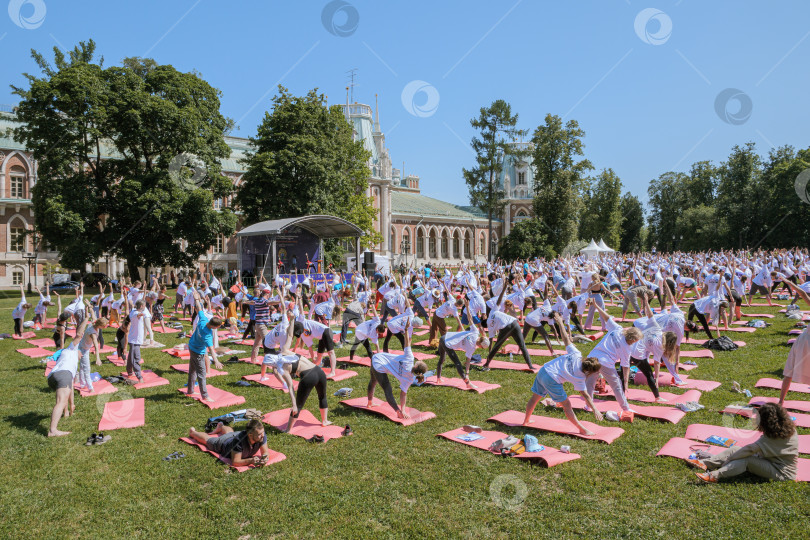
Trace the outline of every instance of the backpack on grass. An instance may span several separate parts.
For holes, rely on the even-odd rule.
[[[721,336],[721,337],[709,340],[703,343],[703,347],[713,350],[722,351],[730,351],[735,350],[739,348],[731,339],[726,336]]]

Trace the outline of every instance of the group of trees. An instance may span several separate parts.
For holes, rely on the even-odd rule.
[[[757,154],[755,144],[750,142],[742,146],[735,146],[726,161],[716,165],[708,161],[695,162],[688,172],[666,172],[651,182],[648,189],[649,201],[649,222],[648,241],[650,246],[663,250],[679,249],[687,251],[724,248],[787,247],[805,244],[810,236],[810,206],[797,195],[795,182],[799,174],[810,166],[810,149],[797,151],[789,146],[772,149],[766,159]]]
[[[37,235],[60,252],[64,267],[79,268],[113,254],[126,259],[131,277],[139,278],[139,267],[190,266],[222,236],[232,235],[237,225],[237,214],[229,207],[214,210],[213,200],[234,197],[238,209],[246,223],[316,213],[331,213],[357,224],[368,233],[364,240],[368,245],[380,242],[381,236],[372,229],[375,211],[366,193],[369,155],[360,141],[353,141],[352,129],[339,106],[329,107],[315,89],[302,97],[291,96],[282,86],[252,140],[255,149],[246,160],[247,171],[238,190],[221,171],[220,160],[231,154],[225,138],[233,123],[220,113],[220,93],[196,73],[183,73],[149,59],[125,58],[119,66],[106,67],[95,56],[95,42],[81,42],[67,56],[55,47],[53,65],[35,51],[31,53],[42,74],[26,75],[28,88],[12,87],[21,100],[16,113],[20,123],[12,135],[30,150],[38,164],[38,180],[32,191],[33,212],[37,217]]]
[[[512,143],[529,132],[517,129],[518,114],[512,114],[509,103],[499,100],[482,109],[478,117],[470,121],[479,134],[472,139],[472,148],[477,154],[475,168],[462,170],[470,192],[470,202],[485,211],[490,218],[506,219],[502,212],[505,193],[499,179],[505,160],[529,162],[534,172],[533,218],[516,224],[499,248],[500,255],[509,258],[524,258],[538,256],[552,256],[561,252],[576,238],[604,238],[607,243],[627,250],[638,249],[642,246],[644,220],[642,203],[627,191],[622,197],[622,182],[612,169],[604,169],[594,177],[588,175],[594,168],[590,161],[584,158],[584,132],[575,120],[564,121],[559,117],[548,113],[543,124],[534,129],[529,146]]]

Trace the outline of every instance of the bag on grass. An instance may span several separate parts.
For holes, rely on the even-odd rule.
[[[747,322],[746,326],[748,327],[759,328],[764,328],[768,326],[765,322],[764,320],[758,319],[754,319],[752,320]]]
[[[520,440],[513,436],[508,436],[508,437],[497,440],[490,445],[490,450],[495,452],[499,452],[503,450],[509,450],[520,442]]]
[[[738,347],[731,339],[726,336],[721,336],[721,337],[709,340],[703,343],[703,347],[713,350],[722,351],[730,351],[738,349]]]

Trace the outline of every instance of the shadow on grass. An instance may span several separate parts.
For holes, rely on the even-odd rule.
[[[7,416],[3,419],[14,427],[22,429],[26,429],[47,437],[47,429],[46,429],[40,425],[43,419],[48,419],[50,416],[38,413],[31,412],[18,415]]]

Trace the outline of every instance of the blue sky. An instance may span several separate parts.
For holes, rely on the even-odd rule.
[[[535,0],[475,1],[241,1],[190,0],[123,2],[96,1],[10,0],[8,17],[0,17],[3,79],[9,83],[23,84],[22,72],[36,69],[28,50],[50,51],[53,46],[69,48],[82,39],[94,38],[108,66],[127,56],[147,56],[185,71],[196,70],[222,93],[222,113],[239,122],[238,136],[253,135],[279,82],[299,94],[318,86],[333,103],[344,102],[349,69],[358,68],[353,100],[372,104],[379,93],[381,123],[395,165],[422,177],[422,193],[463,205],[468,199],[460,169],[472,165],[470,118],[495,99],[506,99],[520,116],[520,127],[532,130],[550,113],[577,120],[585,131],[585,155],[598,169],[613,167],[627,189],[645,199],[648,182],[667,170],[685,170],[696,160],[723,161],[733,145],[753,140],[763,155],[773,146],[807,147],[810,110],[807,106],[810,1],[775,2],[672,0],[662,1],[618,0],[551,2]],[[2,87],[0,103],[16,103],[8,87]]]

